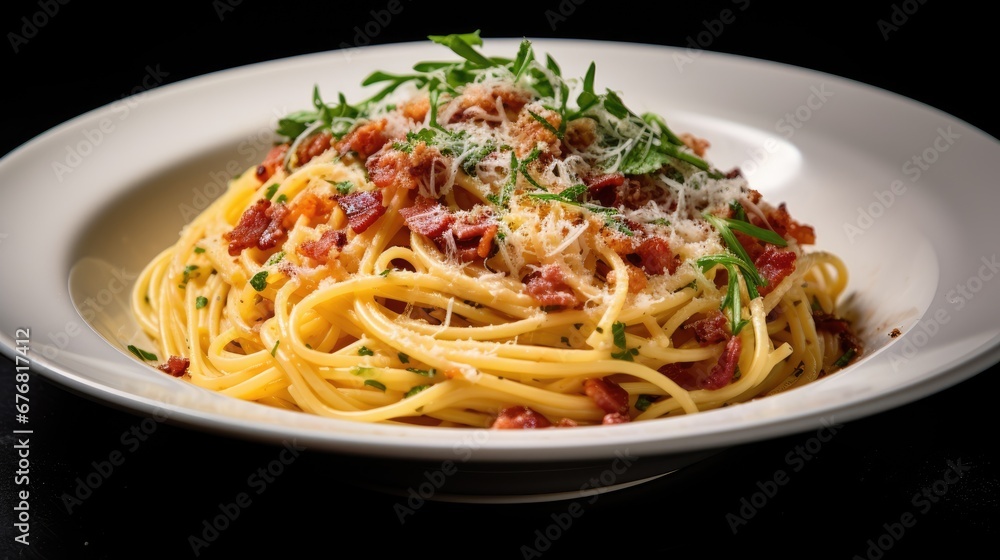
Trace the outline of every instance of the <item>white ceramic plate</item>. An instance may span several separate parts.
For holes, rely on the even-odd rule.
[[[739,165],[767,201],[788,203],[792,215],[817,228],[818,246],[843,256],[852,274],[849,290],[868,349],[860,363],[801,389],[739,406],[658,421],[576,429],[502,432],[360,424],[280,411],[202,391],[136,362],[123,347],[141,339],[127,312],[129,282],[155,253],[175,240],[180,227],[222,190],[226,178],[258,162],[266,151],[277,116],[309,107],[314,83],[331,99],[337,91],[356,101],[368,94],[358,85],[373,69],[405,73],[415,61],[451,58],[450,50],[429,43],[392,45],[310,55],[234,69],[159,88],[82,115],[34,139],[0,161],[2,292],[0,335],[4,354],[13,356],[19,329],[30,329],[30,369],[72,390],[113,405],[199,429],[274,443],[285,442],[362,458],[444,465],[449,460],[471,473],[460,494],[546,495],[570,490],[622,457],[645,458],[644,467],[613,478],[618,486],[654,477],[727,446],[814,429],[879,412],[923,397],[978,373],[1000,359],[996,208],[1000,208],[1000,192],[989,182],[1000,153],[998,140],[953,117],[899,96],[830,75],[751,59],[642,45],[537,39],[536,52],[553,54],[566,76],[582,76],[591,61],[596,61],[598,88],[613,87],[634,111],[658,111],[676,131],[687,131],[711,140],[709,157],[720,169]],[[517,40],[490,40],[485,47],[489,55],[514,56]],[[541,474],[532,485],[506,484],[526,473]]]

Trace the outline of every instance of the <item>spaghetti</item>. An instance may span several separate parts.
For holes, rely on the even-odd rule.
[[[616,92],[595,90],[593,64],[582,80],[564,79],[555,60],[539,61],[527,40],[513,59],[485,57],[478,33],[429,38],[461,55],[455,62],[417,64],[412,74],[374,73],[364,84],[383,87],[362,103],[326,103],[314,89],[314,110],[294,113],[280,121],[277,133],[283,137],[261,164],[233,179],[226,192],[182,230],[178,241],[151,260],[132,291],[134,312],[165,358],[159,368],[199,386],[237,398],[338,419],[443,426],[530,428],[622,423],[704,411],[790,390],[837,370],[856,359],[863,348],[837,309],[848,279],[844,263],[832,253],[802,249],[815,241],[813,229],[792,219],[784,205],[770,206],[737,170],[721,172],[702,159],[708,142],[672,132],[659,115],[632,113]]]

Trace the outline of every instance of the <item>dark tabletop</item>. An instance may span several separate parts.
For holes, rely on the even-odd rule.
[[[787,558],[916,558],[943,551],[959,559],[993,548],[1000,534],[1000,472],[993,415],[1000,373],[998,366],[924,399],[841,425],[834,434],[801,433],[727,449],[698,464],[647,484],[589,499],[520,504],[425,503],[401,516],[407,499],[369,489],[366,470],[346,458],[306,450],[283,465],[281,474],[248,487],[249,477],[281,456],[281,448],[154,421],[75,394],[37,374],[30,377],[30,435],[17,434],[14,365],[3,357],[0,372],[0,550],[8,558],[189,558],[282,557],[314,550],[324,559],[359,555],[482,558],[718,558],[735,554]],[[164,84],[244,64],[360,44],[421,40],[427,35],[482,29],[483,36],[578,37],[683,46],[784,62],[857,80],[924,102],[997,136],[996,90],[981,79],[994,72],[994,15],[959,2],[919,1],[807,4],[782,9],[753,0],[666,3],[655,12],[644,3],[589,0],[549,0],[520,4],[375,1],[359,6],[221,0],[118,10],[82,2],[31,0],[5,3],[2,13],[5,116],[0,155],[69,118],[115,101],[134,89],[151,67],[161,69]],[[30,521],[29,545],[15,541],[22,514]]]

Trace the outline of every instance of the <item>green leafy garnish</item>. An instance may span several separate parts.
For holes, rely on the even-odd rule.
[[[433,377],[437,374],[436,369],[425,370],[416,368],[407,368],[407,371],[423,376],[428,377]]]
[[[144,361],[157,361],[158,359],[156,355],[132,345],[128,345],[127,349],[139,358]]]
[[[285,251],[279,251],[271,256],[266,262],[264,266],[268,266],[276,264],[282,260],[285,256]]]
[[[369,386],[384,392],[386,391],[386,386],[380,382],[372,379],[367,379],[363,382],[365,386]]]
[[[265,192],[265,198],[270,201],[280,186],[279,182],[269,185]]]
[[[413,387],[405,393],[404,397],[407,398],[413,396],[430,387],[430,385],[419,385]]]
[[[198,296],[195,301],[195,303],[196,309],[200,309],[205,307],[208,303],[208,301],[207,297],[203,296]]]
[[[270,353],[273,358],[276,354],[277,349],[280,343],[280,340],[276,340],[270,352]]]
[[[621,322],[615,322],[612,326],[613,341],[615,346],[621,350],[611,354],[612,358],[627,361],[633,361],[634,356],[638,355],[638,348],[628,348],[626,340],[625,324]]]
[[[254,275],[250,280],[250,284],[255,290],[259,292],[265,289],[267,283],[268,271],[262,270]]]
[[[719,232],[729,252],[728,254],[710,255],[699,258],[696,262],[703,272],[717,265],[723,265],[728,273],[728,282],[727,293],[720,306],[729,318],[732,334],[737,334],[748,321],[742,318],[741,299],[739,284],[739,277],[744,278],[748,295],[751,300],[759,297],[759,288],[767,285],[767,280],[761,277],[755,265],[732,231],[735,230],[778,246],[787,246],[787,242],[775,232],[754,226],[743,219],[733,218],[722,218],[706,213],[702,216]],[[734,201],[734,215],[745,217],[742,206]]]
[[[374,352],[366,346],[362,346],[358,351],[358,355],[363,356],[373,356]]]

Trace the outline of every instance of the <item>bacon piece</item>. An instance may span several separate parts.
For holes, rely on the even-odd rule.
[[[412,231],[432,238],[436,238],[445,233],[454,221],[455,217],[445,206],[428,197],[418,196],[415,205],[398,210],[408,228]]]
[[[552,426],[551,422],[543,415],[525,406],[512,406],[500,410],[496,418],[491,426],[494,429],[528,429],[547,428]]]
[[[539,270],[532,273],[525,279],[525,292],[536,300],[540,305],[551,306],[574,307],[578,303],[577,298],[571,287],[564,282],[561,268],[557,265],[551,264],[543,267]]]
[[[797,240],[798,244],[814,244],[816,239],[814,229],[812,226],[801,224],[794,220],[787,211],[787,207],[785,203],[781,203],[778,208],[772,210],[767,213],[768,220],[774,231],[783,237],[789,236]]]
[[[262,182],[268,180],[283,164],[285,156],[289,148],[289,144],[285,143],[273,147],[267,154],[262,162],[256,169],[256,177]]]
[[[686,390],[695,390],[699,389],[714,390],[724,387],[732,382],[742,348],[742,339],[737,336],[731,336],[727,342],[716,364],[709,369],[708,365],[703,362],[687,363],[672,363],[663,366],[658,370]]]
[[[689,323],[683,328],[692,330],[697,341],[703,346],[720,342],[731,336],[728,320],[720,310],[714,310],[708,316]]]
[[[334,206],[332,197],[321,197],[311,192],[309,192],[297,197],[289,206],[289,211],[282,222],[283,226],[289,229],[292,228],[300,216],[305,216],[310,222],[314,223],[327,220]]]
[[[593,400],[597,406],[609,414],[623,414],[627,416],[629,409],[629,394],[619,385],[613,381],[600,378],[589,378],[584,381],[583,387],[585,394]]]
[[[520,90],[499,85],[486,86],[479,84],[470,84],[461,95],[452,102],[455,106],[447,107],[443,114],[452,113],[447,122],[452,123],[484,115],[497,115],[497,103],[498,97],[506,113],[507,112],[518,112],[529,101],[529,97]]]
[[[335,146],[342,155],[353,151],[361,160],[366,160],[373,154],[379,151],[389,140],[385,132],[387,119],[379,119],[359,126],[347,133],[343,138],[336,142]]]
[[[683,143],[693,151],[694,151],[697,156],[703,157],[706,151],[706,149],[710,147],[710,143],[706,140],[695,136],[689,133],[682,133],[678,136],[682,141]]]
[[[319,239],[306,241],[297,247],[296,251],[300,254],[313,259],[323,264],[328,262],[330,250],[335,247],[339,249],[345,245],[347,240],[346,234],[342,231],[338,230],[328,230],[323,233]]]
[[[158,369],[175,377],[181,377],[187,373],[187,370],[190,364],[190,360],[188,358],[172,355],[171,355],[166,362],[157,366]]]
[[[313,135],[303,141],[298,147],[296,151],[296,164],[300,166],[304,165],[316,157],[327,151],[331,147],[332,135],[329,131],[323,131]]]
[[[491,217],[481,216],[477,221],[471,222],[464,220],[455,221],[451,228],[456,240],[460,257],[464,260],[473,260],[488,257],[492,250],[492,243],[498,230],[498,225]]]
[[[653,236],[645,239],[636,247],[636,253],[639,258],[641,267],[647,274],[656,275],[663,274],[665,271],[671,274],[675,272],[677,265],[674,258],[674,255],[667,241],[660,237]]]
[[[425,119],[430,108],[429,97],[423,96],[406,102],[400,109],[403,116],[417,122],[421,122]]]
[[[383,188],[393,185],[408,189],[418,188],[422,182],[429,184],[435,161],[446,159],[436,147],[429,147],[423,142],[417,142],[409,152],[384,148],[368,158],[365,163],[369,175],[369,179],[376,185]]]
[[[279,241],[285,237],[287,229],[283,227],[283,223],[288,213],[288,208],[284,203],[278,203],[270,206],[265,213],[269,220],[268,224],[257,243],[258,248],[264,250],[272,248],[277,245]]]
[[[357,191],[337,198],[338,203],[345,213],[350,227],[354,232],[359,234],[365,231],[380,217],[385,213],[386,209],[382,204],[382,191]]]
[[[773,245],[768,244],[764,250],[754,261],[755,266],[762,277],[767,280],[767,285],[759,287],[758,291],[762,296],[770,293],[781,281],[795,270],[797,255],[789,250],[779,249]]]
[[[838,336],[840,343],[841,352],[854,351],[854,357],[860,356],[863,350],[863,343],[859,337],[854,333],[849,321],[824,312],[813,312],[813,320],[817,330],[829,332]]]
[[[283,204],[272,205],[270,201],[265,199],[261,199],[245,211],[234,229],[223,235],[229,243],[228,251],[231,256],[238,256],[244,249],[255,246],[263,250],[269,249],[277,245],[278,241],[286,235],[286,228],[282,225],[289,209]]]
[[[623,185],[625,181],[625,176],[621,173],[612,173],[608,174],[603,174],[587,177],[584,181],[589,191],[594,192],[609,187],[617,187]]]

